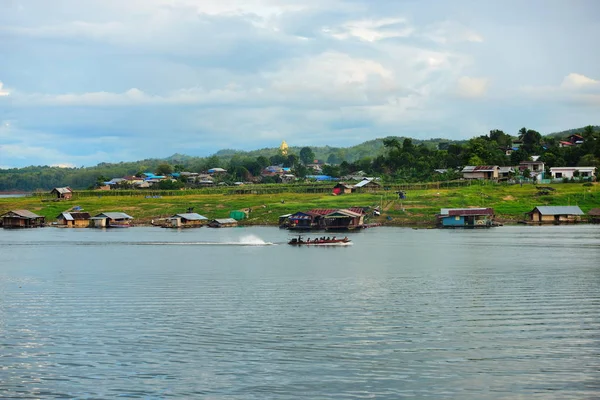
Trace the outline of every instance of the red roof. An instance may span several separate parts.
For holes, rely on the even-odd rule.
[[[472,170],[475,171],[493,171],[495,167],[496,166],[477,166]]]
[[[341,209],[314,209],[309,212],[312,213],[320,215],[326,215],[339,210]],[[363,208],[359,207],[351,207],[345,209],[364,216],[364,212]]]
[[[482,208],[474,209],[450,209],[448,215],[451,216],[466,216],[487,215],[494,215],[494,212],[492,208],[488,208],[480,209]]]

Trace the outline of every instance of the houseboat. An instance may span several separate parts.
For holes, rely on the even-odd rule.
[[[576,223],[581,221],[581,216],[584,214],[578,206],[537,206],[531,211],[525,214],[525,223],[543,224],[547,223],[549,224]]]
[[[2,224],[2,227],[7,229],[14,228],[28,228],[43,227],[45,224],[45,217],[36,214],[30,211],[26,210],[12,210],[4,214],[0,215],[0,219]]]
[[[57,226],[62,227],[89,227],[89,221],[91,217],[89,213],[85,212],[63,212],[57,216]]]
[[[210,222],[209,222],[208,226],[212,228],[234,227],[238,227],[238,221],[232,218],[225,218],[221,219],[215,219]]]
[[[453,208],[451,209],[441,209],[440,214],[437,215],[437,226],[440,228],[484,228],[499,225],[494,222],[494,210],[491,208]]]
[[[105,212],[90,218],[90,227],[97,228],[126,228],[131,226],[132,224],[133,217],[121,212]]]
[[[176,214],[166,219],[163,227],[177,228],[181,228],[202,227],[208,222],[208,218],[196,213],[179,213],[181,214]]]

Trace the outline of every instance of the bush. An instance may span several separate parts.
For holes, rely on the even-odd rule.
[[[582,186],[586,187],[590,187],[594,185],[590,182],[587,182],[582,185]]]

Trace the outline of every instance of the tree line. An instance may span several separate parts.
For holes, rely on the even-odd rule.
[[[341,148],[329,148],[331,153],[324,153],[322,148],[307,147],[290,149],[286,155],[275,149],[263,149],[256,152],[241,152],[223,151],[209,157],[195,157],[176,155],[163,160],[149,159],[135,162],[101,163],[93,167],[67,168],[40,166],[0,170],[0,191],[25,191],[48,190],[54,187],[69,186],[75,189],[91,188],[99,183],[112,178],[141,174],[148,171],[160,174],[185,171],[202,173],[211,168],[224,168],[228,172],[218,178],[224,182],[246,181],[257,181],[265,167],[276,165],[289,168],[296,177],[303,178],[316,172],[309,167],[316,158],[326,163],[321,166],[322,174],[341,177],[360,171],[368,175],[381,177],[388,182],[407,183],[455,179],[460,177],[459,169],[466,165],[485,165],[514,166],[536,154],[545,163],[547,168],[565,166],[589,166],[600,167],[600,128],[588,126],[577,131],[583,138],[583,143],[565,147],[560,146],[562,138],[551,135],[543,136],[535,130],[522,128],[513,136],[498,129],[463,142],[438,139],[431,141],[420,141],[409,138],[391,137],[365,142],[365,151],[360,151],[361,145],[352,146],[354,155],[360,154],[359,158],[350,161]],[[274,176],[259,178],[262,183],[277,183],[281,178]],[[166,189],[173,189],[185,185],[183,178],[180,183],[164,183]],[[440,174],[434,170],[447,170]],[[518,150],[512,150],[519,143]]]

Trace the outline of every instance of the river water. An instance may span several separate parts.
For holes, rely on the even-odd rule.
[[[316,399],[321,398],[364,399],[432,398],[437,399],[576,399],[600,397],[600,225],[534,227],[508,226],[486,230],[417,230],[406,228],[373,228],[349,235],[354,245],[343,247],[293,247],[285,244],[289,233],[275,228],[190,229],[182,231],[153,228],[137,228],[106,230],[45,228],[25,230],[0,230],[0,398],[96,398]]]

